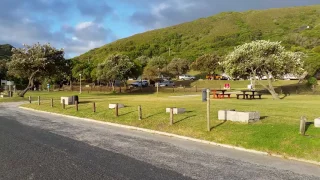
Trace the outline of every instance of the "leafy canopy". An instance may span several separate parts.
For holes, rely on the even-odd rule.
[[[124,81],[128,79],[129,77],[133,75],[133,73],[135,66],[134,61],[130,60],[128,56],[119,54],[114,54],[116,55],[111,55],[102,63],[98,64],[97,68],[97,72],[96,72],[98,80],[107,81],[112,81],[119,80]]]

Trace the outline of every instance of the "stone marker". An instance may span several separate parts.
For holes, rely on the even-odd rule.
[[[248,123],[253,122],[260,120],[260,113],[258,112],[239,112],[232,110],[219,110],[218,113],[218,119],[221,120],[228,120],[238,122]]]
[[[63,98],[65,101],[64,100],[65,104],[66,105],[73,105],[74,104],[73,99],[72,97],[61,97],[61,103],[63,103]]]
[[[320,128],[320,117],[315,119],[314,120],[314,126],[318,128]]]
[[[109,109],[115,109],[116,107],[116,103],[112,104],[109,104]],[[118,104],[118,108],[124,108],[124,104]]]
[[[181,114],[185,112],[185,108],[172,108],[173,110],[173,114]],[[170,108],[166,108],[166,113],[170,113]]]

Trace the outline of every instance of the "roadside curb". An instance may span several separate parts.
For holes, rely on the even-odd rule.
[[[222,144],[210,141],[197,139],[195,138],[188,137],[175,134],[169,133],[153,130],[142,128],[127,125],[117,124],[118,123],[105,122],[97,120],[87,118],[83,118],[74,116],[50,112],[38,110],[30,108],[24,107],[19,106],[20,109],[48,114],[56,115],[58,116],[70,118],[77,119],[85,121],[93,122],[111,126],[125,128],[127,129],[140,131],[155,134],[162,135],[187,140],[200,143],[218,146],[226,148],[233,149],[246,152],[263,155],[276,157],[285,159],[298,161],[306,163],[314,164],[320,166],[320,162],[302,159],[292,157],[288,157],[281,155],[274,154],[255,150],[238,147],[230,145]]]

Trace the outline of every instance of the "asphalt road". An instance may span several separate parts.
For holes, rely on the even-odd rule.
[[[320,179],[320,167],[315,165],[273,157],[260,155],[226,148],[188,141],[170,137],[110,126],[98,123],[28,111],[17,108],[19,103],[0,104],[0,179],[118,179],[269,179]]]

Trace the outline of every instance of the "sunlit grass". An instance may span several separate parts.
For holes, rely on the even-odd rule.
[[[97,120],[117,123],[178,134],[242,147],[259,150],[282,155],[320,161],[320,129],[310,125],[305,136],[299,135],[299,125],[300,117],[305,114],[310,122],[320,114],[318,107],[320,96],[300,95],[291,95],[282,100],[274,100],[269,96],[263,96],[263,100],[239,100],[234,97],[230,99],[215,99],[211,100],[211,132],[206,132],[206,103],[201,102],[200,93],[189,93],[199,95],[200,96],[171,97],[183,95],[183,93],[167,93],[138,95],[122,94],[106,94],[102,93],[86,94],[79,94],[75,92],[67,92],[47,93],[28,93],[36,99],[37,94],[41,96],[42,101],[40,107],[35,103],[23,105],[31,108],[70,115],[95,119]],[[245,124],[229,122],[225,122],[217,120],[217,111],[221,109],[235,109],[241,111],[259,111],[262,117],[261,121],[251,124]],[[79,110],[77,113],[73,105],[72,105],[63,110],[60,102],[60,96],[68,96],[71,95],[79,95],[80,101]],[[182,107],[186,108],[187,112],[174,117],[175,122],[173,126],[169,126],[169,114],[165,113],[165,107]],[[115,111],[108,109],[108,103],[122,103],[127,106],[119,111],[120,117],[115,117]],[[143,116],[143,120],[139,121],[137,109],[138,105],[142,105]],[[97,112],[92,113],[92,101],[96,102]],[[54,98],[54,107],[50,108],[50,98]]]

